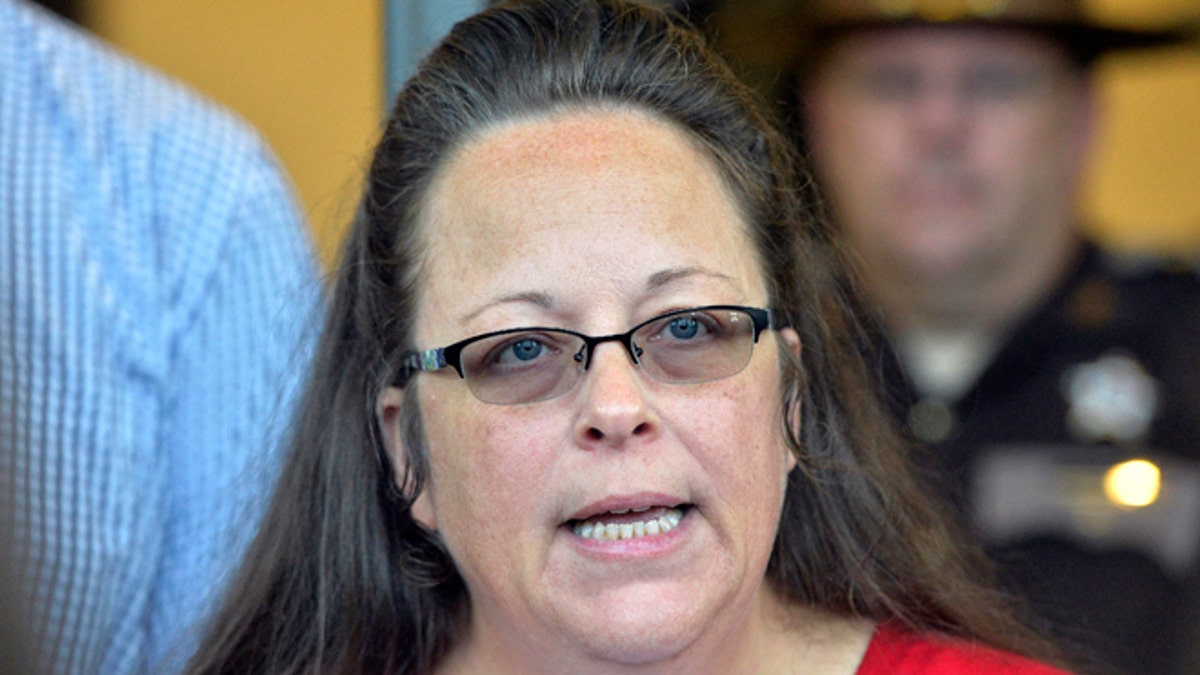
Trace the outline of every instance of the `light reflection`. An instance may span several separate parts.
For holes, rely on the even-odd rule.
[[[1109,500],[1119,507],[1132,508],[1139,508],[1151,505],[1157,500],[1161,487],[1161,472],[1158,466],[1148,460],[1136,459],[1120,463],[1111,467],[1106,474],[1104,482],[1105,492]]]

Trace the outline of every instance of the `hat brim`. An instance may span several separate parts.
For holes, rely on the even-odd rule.
[[[1108,53],[1192,44],[1200,46],[1200,27],[1192,26],[1152,30],[1134,30],[1079,23],[1039,23],[1011,21],[968,19],[959,21],[932,22],[914,19],[882,21],[854,21],[823,25],[815,28],[812,38],[819,44],[849,33],[871,30],[883,30],[925,26],[934,27],[974,26],[995,29],[1021,30],[1036,33],[1065,45],[1079,58],[1088,61]]]

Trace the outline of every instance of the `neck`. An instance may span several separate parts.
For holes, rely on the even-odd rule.
[[[1069,234],[1047,246],[989,264],[970,265],[947,273],[923,274],[869,261],[862,268],[861,272],[868,294],[882,312],[889,331],[897,335],[914,332],[1002,336],[1049,296],[1067,273],[1080,250],[1081,244],[1075,236]]]

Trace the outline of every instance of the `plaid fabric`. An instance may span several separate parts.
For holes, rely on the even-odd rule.
[[[253,529],[277,464],[275,447],[306,364],[320,296],[310,244],[287,182],[267,149],[244,125],[194,95],[118,55],[93,39],[19,0],[0,0],[0,500],[31,581],[21,590],[31,609],[22,620],[35,632],[50,673],[158,673],[176,669],[187,656],[195,629]]]

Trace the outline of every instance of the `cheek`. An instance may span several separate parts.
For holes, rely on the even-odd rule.
[[[986,138],[977,147],[975,169],[985,179],[980,183],[986,190],[986,210],[998,222],[1008,223],[1013,227],[1024,224],[1037,225],[1044,217],[1039,211],[1056,201],[1058,195],[1067,194],[1070,173],[1061,151],[1061,130],[1049,125],[1012,122],[1008,125],[997,123],[992,125]],[[995,231],[998,235],[1003,228],[997,227]]]
[[[769,517],[771,511],[778,509],[787,472],[792,464],[792,455],[784,441],[781,408],[782,395],[778,388],[757,383],[770,380],[771,372],[758,372],[723,390],[719,396],[708,397],[690,407],[683,413],[689,416],[688,423],[674,425],[678,430],[689,430],[684,441],[698,455],[696,459],[705,466],[722,498],[739,511],[748,511],[748,517],[757,518]]]
[[[870,106],[854,102],[843,102],[827,113],[824,127],[828,132],[828,139],[837,156],[845,158],[846,166],[869,166],[868,159],[896,152],[898,145],[897,139],[902,137],[905,126],[903,115],[889,108]]]
[[[1042,181],[1049,168],[1063,165],[1065,156],[1062,150],[1068,145],[1062,141],[1073,132],[1073,123],[1055,110],[1042,107],[1015,110],[1003,109],[994,111],[976,125],[978,136],[976,151],[982,162],[999,175],[1008,176],[1011,180]]]
[[[523,419],[514,409],[487,406],[470,401],[451,406],[435,401],[424,408],[432,476],[431,481],[432,506],[443,534],[449,541],[457,538],[459,533],[485,529],[499,530],[498,524],[536,515],[531,505],[541,491],[535,488],[545,482],[552,452],[545,450],[553,442],[551,430]]]
[[[841,119],[831,119],[816,130],[813,155],[817,170],[824,181],[823,188],[830,193],[843,211],[854,211],[881,199],[885,192],[883,188],[911,162],[910,151],[904,145],[904,137],[895,127],[895,122],[882,115],[861,114],[853,110]]]

